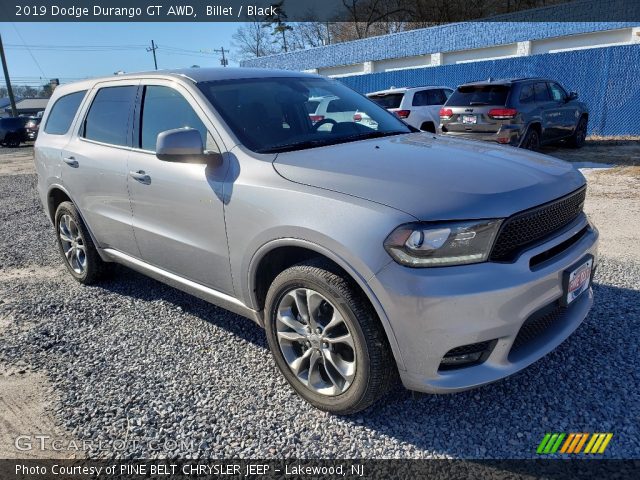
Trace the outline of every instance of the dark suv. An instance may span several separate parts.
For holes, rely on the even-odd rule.
[[[552,80],[541,78],[521,78],[519,79],[493,80],[464,84],[457,88],[440,111],[440,131],[445,134],[490,141],[536,150],[543,144],[564,140],[572,147],[578,148],[583,145],[586,135],[588,119],[588,108],[584,103],[577,101],[578,94],[574,92],[569,93],[558,83]]]
[[[10,147],[17,147],[19,144],[28,140],[26,125],[27,119],[23,117],[8,117],[6,118],[0,118],[0,144]]]

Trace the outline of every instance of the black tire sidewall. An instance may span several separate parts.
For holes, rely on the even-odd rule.
[[[364,334],[351,305],[329,284],[322,279],[301,271],[296,271],[300,278],[281,279],[280,275],[274,282],[273,289],[267,297],[265,327],[268,342],[276,363],[288,382],[300,396],[318,408],[336,413],[348,413],[353,405],[358,403],[365,395],[368,387],[371,364],[370,363],[368,347]],[[312,391],[302,384],[290,369],[280,349],[277,339],[275,321],[277,307],[285,294],[295,288],[310,288],[325,296],[341,313],[347,324],[354,341],[356,360],[356,376],[351,386],[344,393],[332,397],[319,394]]]
[[[526,135],[523,141],[523,147],[528,150],[535,151],[539,150],[540,146],[540,136],[536,130],[529,130]],[[531,146],[532,138],[535,138],[535,145]]]
[[[54,223],[57,246],[63,261],[68,271],[75,279],[81,283],[89,284],[93,282],[97,276],[99,268],[97,254],[91,238],[82,219],[73,204],[69,202],[63,202],[58,207],[55,214],[55,219]],[[79,274],[72,269],[65,256],[59,233],[59,228],[60,218],[66,214],[70,215],[75,221],[83,240],[85,247],[87,262],[87,267],[83,273]]]

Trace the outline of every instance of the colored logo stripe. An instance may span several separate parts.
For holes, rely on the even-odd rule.
[[[571,433],[567,435],[564,433],[546,433],[536,450],[538,454],[553,454],[559,451],[562,454],[577,454],[582,452],[586,454],[602,454],[606,449],[613,436],[613,433],[595,433],[590,435],[589,433]],[[586,443],[586,447],[582,450]]]

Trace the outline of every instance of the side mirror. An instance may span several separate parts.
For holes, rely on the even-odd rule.
[[[158,134],[156,144],[156,157],[163,161],[186,163],[196,163],[201,164],[208,163],[219,164],[222,156],[218,153],[208,153],[204,151],[201,135],[198,130],[191,128],[180,128],[162,132]]]
[[[573,91],[571,92],[570,92],[567,98],[567,101],[571,101],[577,99],[578,97],[578,93]]]

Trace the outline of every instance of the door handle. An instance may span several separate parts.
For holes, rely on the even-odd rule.
[[[79,164],[77,160],[72,156],[67,157],[63,158],[63,161],[68,165],[74,168],[78,168]]]
[[[129,175],[140,183],[149,184],[151,183],[151,177],[148,175],[142,170],[137,170],[139,171],[131,171],[130,170]]]

